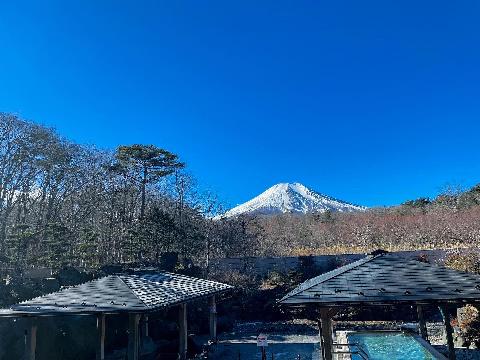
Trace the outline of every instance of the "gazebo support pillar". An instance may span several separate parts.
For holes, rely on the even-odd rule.
[[[149,335],[149,319],[148,315],[143,315],[143,320],[144,320],[143,324],[144,326],[143,331],[143,335],[144,337],[148,337]]]
[[[320,318],[319,329],[320,335],[322,356],[323,360],[333,360],[333,333],[332,316],[333,314],[331,310],[327,309],[320,309]]]
[[[29,325],[28,329],[25,330],[25,360],[35,360],[36,356],[36,343],[37,325],[35,319],[29,319]]]
[[[129,313],[129,325],[128,348],[128,360],[139,360],[139,327],[140,315],[135,313]]]
[[[439,308],[443,318],[445,327],[447,341],[449,353],[449,357],[448,355],[449,360],[456,360],[455,348],[453,338],[453,329],[451,325],[451,321],[450,316],[447,305],[441,305],[443,306],[439,306]]]
[[[214,294],[210,299],[210,308],[209,317],[210,333],[210,337],[211,341],[216,342],[217,340],[217,319],[216,300]]]
[[[417,314],[419,326],[420,333],[422,338],[427,341],[428,341],[428,336],[426,324],[424,316],[423,309],[422,305],[417,305]]]
[[[181,360],[185,360],[187,355],[187,306],[184,302],[184,304],[180,304],[179,309],[179,359]]]
[[[97,334],[96,355],[96,360],[104,360],[105,356],[104,352],[105,334],[105,314],[102,313],[97,315]]]

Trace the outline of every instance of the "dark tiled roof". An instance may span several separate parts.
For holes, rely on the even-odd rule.
[[[408,260],[398,257],[393,254],[370,256],[306,281],[282,298],[279,303],[295,305],[299,304],[316,303],[331,306],[392,303],[411,302],[427,303],[436,302],[471,302],[480,301],[480,276],[474,274],[462,272],[413,260]]]
[[[169,273],[159,273],[144,275],[111,275],[79,285],[63,289],[57,292],[39,297],[11,306],[10,309],[0,310],[0,316],[70,313],[74,314],[102,312],[110,313],[127,312],[141,312],[152,311],[196,299],[224,292],[232,288],[231,286],[221,283],[187,276]]]

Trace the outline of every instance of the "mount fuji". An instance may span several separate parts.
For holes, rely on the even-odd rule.
[[[221,216],[223,218],[235,217],[241,215],[272,215],[284,213],[295,213],[299,214],[314,213],[322,213],[326,211],[348,212],[365,211],[366,207],[356,205],[325,195],[316,192],[299,183],[280,183],[273,186],[254,198],[246,202],[231,209]]]

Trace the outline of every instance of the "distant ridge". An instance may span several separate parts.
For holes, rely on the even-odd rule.
[[[241,215],[271,215],[285,213],[296,213],[303,214],[330,211],[346,212],[365,211],[365,207],[356,205],[325,195],[316,192],[299,183],[280,183],[271,187],[256,197],[246,202],[231,209],[221,216],[224,218],[233,217]]]

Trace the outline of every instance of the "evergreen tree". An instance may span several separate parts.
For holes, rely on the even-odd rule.
[[[44,259],[47,265],[54,269],[58,269],[70,264],[72,259],[71,255],[72,243],[72,233],[68,228],[60,224],[52,223],[46,226],[44,237]]]
[[[19,224],[13,228],[7,238],[7,255],[6,260],[17,269],[23,269],[34,262],[30,255],[32,246],[34,244],[38,241],[37,235],[28,224]]]
[[[93,268],[99,267],[98,244],[99,234],[91,229],[86,228],[82,231],[82,235],[80,241],[77,246],[77,250],[78,256],[81,261],[83,266]]]
[[[177,155],[153,145],[142,145],[137,144],[129,146],[121,146],[117,148],[116,157],[118,161],[115,165],[115,169],[122,172],[138,184],[140,185],[141,199],[140,218],[144,218],[146,201],[146,190],[148,184],[156,182],[161,178],[171,174],[177,169],[183,168],[184,164],[179,161]]]

